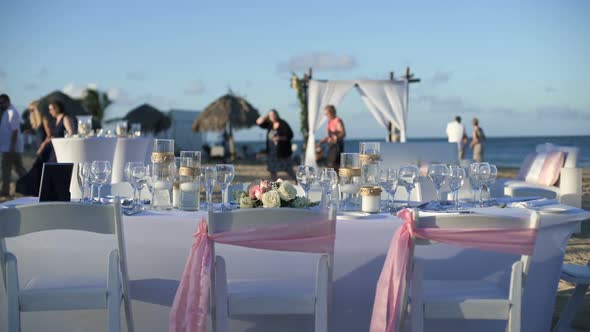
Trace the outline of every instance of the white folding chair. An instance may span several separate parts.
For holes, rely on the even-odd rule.
[[[585,294],[589,287],[590,283],[590,259],[586,266],[571,264],[564,264],[562,268],[561,279],[576,285],[575,289],[570,299],[560,314],[558,323],[556,325],[553,331],[558,332],[574,331],[571,327],[571,323],[575,317],[577,311],[581,308]]]
[[[123,299],[128,331],[134,331],[128,282],[128,274],[122,228],[120,207],[118,203],[111,205],[86,205],[75,203],[41,203],[32,205],[23,205],[0,210],[0,260],[7,297],[8,319],[8,331],[17,332],[21,330],[20,312],[108,308],[108,321],[109,331],[120,331],[120,306]],[[75,230],[116,235],[117,247],[110,252],[106,282],[95,285],[82,281],[81,285],[69,283],[57,287],[49,280],[44,280],[43,275],[36,278],[35,285],[53,284],[53,286],[26,286],[20,289],[16,256],[7,250],[4,239],[47,230]]]
[[[213,331],[228,331],[228,317],[235,315],[266,315],[309,314],[315,316],[315,332],[328,332],[328,317],[332,279],[333,255],[324,254],[318,258],[315,285],[293,285],[293,280],[227,280],[225,260],[220,256],[216,256],[213,248],[214,266],[211,291]],[[296,224],[324,220],[336,220],[336,209],[331,209],[329,213],[317,210],[313,211],[302,209],[280,208],[260,208],[258,209],[245,209],[226,212],[209,212],[208,226],[210,234],[239,229],[241,230],[260,226]]]
[[[413,259],[413,267],[410,290],[411,324],[413,332],[423,332],[424,319],[460,319],[507,320],[507,332],[520,332],[521,320],[522,293],[530,265],[530,256],[522,255],[520,259],[512,265],[509,292],[506,298],[506,290],[494,283],[484,281],[454,280],[425,280],[423,262],[419,259]],[[421,217],[415,210],[415,228],[425,228],[429,227],[448,228],[537,228],[539,223],[539,213],[533,213],[527,220],[513,217],[466,214],[455,215],[451,214]],[[414,245],[427,245],[433,243],[416,237]]]

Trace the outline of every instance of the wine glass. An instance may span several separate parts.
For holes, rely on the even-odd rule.
[[[480,185],[478,175],[479,177],[479,164],[481,163],[472,163],[471,165],[470,163],[469,174],[469,178],[471,186],[473,197],[472,201],[475,206],[476,204],[476,198],[478,190]]]
[[[305,193],[305,198],[308,199],[309,197],[309,192],[311,185],[315,182],[316,178],[316,169],[312,166],[301,165],[297,166],[296,177],[298,183],[303,189]]]
[[[124,172],[126,180],[130,183],[134,191],[133,196],[134,206],[138,201],[138,188],[139,182],[145,175],[145,166],[143,162],[127,162],[125,166]]]
[[[88,187],[91,182],[91,164],[88,162],[78,162],[77,177],[78,183],[82,196],[79,202],[84,202],[84,203],[88,202],[88,197],[86,194]]]
[[[432,182],[436,190],[436,196],[439,206],[443,205],[442,204],[442,200],[440,190],[443,184],[447,181],[449,174],[449,168],[444,164],[431,164],[428,168],[428,176]]]
[[[217,172],[215,167],[211,166],[206,166],[202,168],[202,176],[203,186],[206,192],[206,202],[208,212],[212,207],[212,194],[215,184],[217,176]]]
[[[234,179],[235,173],[234,165],[228,164],[218,164],[215,166],[217,178],[216,179],[217,184],[220,186],[221,190],[222,198],[221,211],[225,211],[230,206],[225,203],[227,203],[226,194],[227,188],[231,183]]]
[[[477,174],[479,185],[480,183],[479,192],[479,205],[482,206],[484,205],[484,201],[482,195],[483,190],[486,186],[489,180],[491,171],[490,164],[486,162],[481,162],[483,163],[479,163],[478,172],[478,176]]]
[[[397,189],[398,181],[398,177],[397,170],[393,168],[385,168],[380,170],[379,183],[382,188],[388,193],[388,200],[386,206],[388,213],[393,207],[393,200]]]
[[[490,203],[489,201],[491,197],[491,186],[496,180],[498,171],[496,166],[490,164],[489,167],[490,167],[490,171],[489,176],[485,184],[488,194],[486,197],[486,201],[488,205]]]
[[[111,163],[108,161],[93,161],[91,165],[91,172],[94,179],[98,186],[98,203],[102,202],[101,190],[103,185],[107,183],[109,179],[111,172]]]
[[[419,171],[417,167],[413,165],[404,166],[399,169],[398,178],[399,183],[404,186],[408,194],[407,203],[407,207],[410,208],[410,204],[411,192],[415,187],[415,183],[418,177]]]
[[[456,209],[460,209],[459,200],[459,191],[462,186],[464,182],[465,176],[466,176],[465,171],[462,167],[455,165],[450,165],[449,168],[449,178],[448,176],[449,185],[453,193],[453,197],[454,205]]]
[[[143,179],[139,181],[138,186],[139,194],[141,197],[141,191],[144,187],[146,185],[150,194],[150,199],[148,203],[152,208],[153,202],[153,197],[154,191],[153,184],[153,166],[151,165],[147,165],[146,167],[146,171],[145,175]],[[143,202],[141,202],[142,204],[142,209],[145,209],[144,205],[143,207]]]
[[[333,186],[337,183],[338,179],[337,174],[333,168],[325,168],[320,174],[319,183],[322,187],[325,194],[327,206],[331,203],[332,199],[332,190]]]

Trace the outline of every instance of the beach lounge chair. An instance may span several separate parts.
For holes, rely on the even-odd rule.
[[[498,180],[492,195],[503,189],[503,195],[514,197],[533,196],[539,196],[551,199],[557,199],[560,203],[580,208],[582,201],[582,169],[578,167],[577,161],[579,152],[579,147],[559,146],[551,144],[541,144],[536,147],[536,152],[527,156],[519,172],[519,177],[516,179]]]

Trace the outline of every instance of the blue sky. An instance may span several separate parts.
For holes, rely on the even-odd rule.
[[[244,96],[263,113],[274,107],[299,133],[299,114],[295,93],[289,86],[290,71],[301,74],[311,66],[317,79],[385,79],[391,69],[400,75],[407,65],[423,82],[411,86],[408,136],[413,137],[442,137],[448,121],[457,114],[468,120],[477,115],[488,136],[549,135],[590,134],[590,24],[586,16],[590,11],[590,2],[584,0],[542,1],[226,1],[35,1],[0,1],[2,46],[0,53],[0,91],[8,93],[19,107],[56,89],[75,94],[90,84],[108,92],[116,101],[107,112],[107,116],[117,116],[146,101],[163,110],[174,108],[199,110],[230,89]],[[370,115],[353,89],[339,106],[339,114],[346,124],[349,137],[385,137],[385,132]],[[260,139],[263,135],[262,129],[254,129],[237,132],[237,139]]]

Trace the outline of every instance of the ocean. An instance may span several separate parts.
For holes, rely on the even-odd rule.
[[[484,155],[485,160],[500,167],[520,167],[520,166],[527,154],[534,152],[535,148],[538,144],[549,143],[566,146],[576,146],[581,150],[578,159],[578,165],[581,167],[590,167],[590,136],[540,136],[538,137],[487,137]],[[265,141],[242,141],[236,143],[236,149],[241,149],[242,146],[248,146],[248,150],[257,152],[263,150],[265,146]],[[345,152],[359,152],[359,142],[376,141],[381,141],[377,139],[345,139]],[[407,140],[410,142],[445,142],[447,138],[418,138]],[[299,148],[299,153],[301,152],[302,140],[294,140],[293,143],[297,144]],[[472,158],[472,151],[467,148],[465,158]]]

